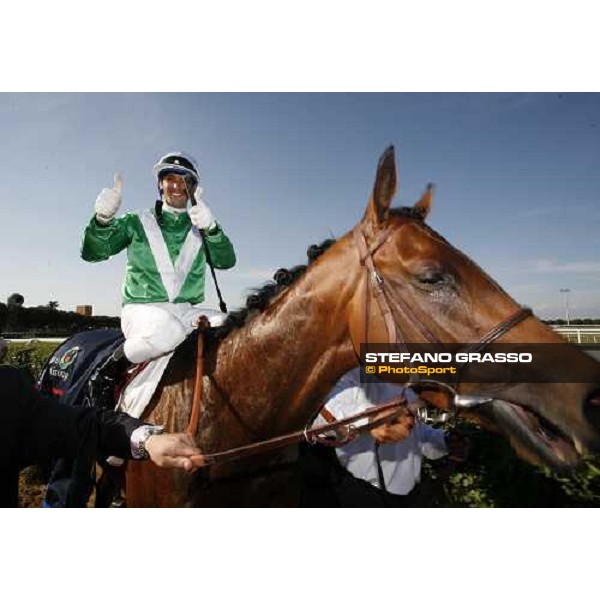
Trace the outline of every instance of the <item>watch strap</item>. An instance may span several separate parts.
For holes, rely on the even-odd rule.
[[[149,458],[149,455],[146,449],[145,445],[150,436],[162,434],[164,431],[164,426],[152,425],[142,425],[133,431],[130,438],[131,446],[131,451],[132,457],[136,460],[145,460]]]

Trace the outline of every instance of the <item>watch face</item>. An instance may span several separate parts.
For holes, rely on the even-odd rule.
[[[164,426],[152,425],[143,425],[136,429],[131,436],[131,441],[132,455],[134,459],[148,459],[149,457],[148,453],[145,447],[145,443],[151,435],[156,435],[164,433]]]
[[[143,428],[145,429],[144,433],[147,438],[149,435],[162,434],[164,431],[164,426],[154,425],[148,425]]]

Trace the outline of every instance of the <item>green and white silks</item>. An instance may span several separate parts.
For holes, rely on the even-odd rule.
[[[127,248],[127,267],[122,293],[122,304],[164,302],[198,304],[204,300],[206,258],[199,233],[192,226],[187,212],[175,213],[163,212],[160,227],[153,211],[149,211],[127,213],[105,225],[98,224],[94,216],[86,228],[82,244],[81,255],[84,260],[94,262],[105,260]],[[236,259],[233,245],[218,224],[214,229],[206,233],[206,240],[214,266],[218,269],[227,269],[233,267]]]
[[[131,361],[137,363],[153,359],[171,351],[192,331],[192,324],[199,315],[213,312],[197,306],[204,298],[206,257],[199,232],[192,226],[187,212],[163,212],[161,225],[157,221],[153,210],[137,213],[127,213],[105,225],[100,225],[94,217],[85,230],[81,252],[83,260],[96,262],[105,260],[127,248],[127,268],[122,294],[123,303],[122,328],[126,338],[125,353]],[[226,269],[235,265],[235,254],[231,243],[219,225],[205,235],[215,268]]]

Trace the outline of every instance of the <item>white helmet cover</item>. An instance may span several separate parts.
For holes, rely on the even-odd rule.
[[[182,152],[171,152],[162,157],[153,167],[153,171],[158,180],[161,176],[161,175],[167,172],[173,172],[184,176],[189,175],[195,178],[197,183],[201,182],[197,166],[192,158],[188,155]]]

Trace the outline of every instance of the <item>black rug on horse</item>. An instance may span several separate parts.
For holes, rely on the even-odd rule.
[[[38,386],[42,394],[57,402],[74,406],[93,405],[93,400],[87,393],[87,382],[96,369],[123,341],[122,331],[115,329],[103,329],[79,333],[66,340],[51,356],[45,366],[38,382]],[[43,505],[47,507],[81,507],[86,505],[94,485],[94,463],[87,459],[77,461],[61,459],[53,462]]]
[[[103,329],[83,332],[76,334],[68,339],[58,347],[48,360],[38,381],[38,386],[41,392],[56,399],[62,403],[72,405],[82,405],[86,403],[85,394],[85,386],[90,376],[94,371],[123,341],[123,335],[121,331],[116,329]]]

